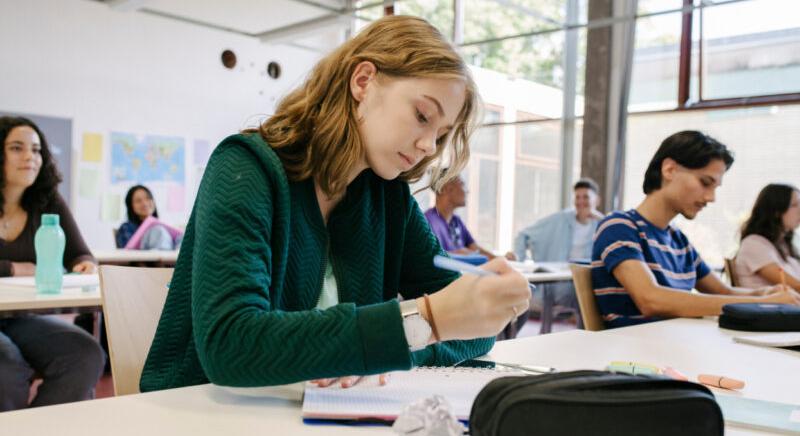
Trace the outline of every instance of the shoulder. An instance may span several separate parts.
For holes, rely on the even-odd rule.
[[[134,229],[138,226],[132,222],[128,221],[126,221],[120,225],[120,230],[127,230]]]
[[[631,211],[613,211],[600,221],[596,232],[601,233],[607,230],[618,230],[622,231],[627,230],[631,230],[638,231],[638,228],[635,216],[633,215]]]
[[[774,249],[774,245],[765,237],[761,235],[755,234],[751,234],[742,239],[740,246],[740,251]]]
[[[257,183],[264,185],[264,181],[288,193],[288,180],[282,162],[272,148],[257,134],[236,134],[225,138],[215,149],[209,161],[206,175],[219,184],[211,188],[223,190],[231,186],[222,183],[242,184]]]

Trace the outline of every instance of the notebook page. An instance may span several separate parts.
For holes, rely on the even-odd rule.
[[[321,388],[310,383],[306,383],[302,412],[304,418],[329,419],[340,419],[344,420],[369,418],[394,421],[401,412],[404,406],[417,400],[438,394],[447,399],[458,419],[467,420],[474,400],[482,388],[493,379],[498,377],[521,374],[515,371],[466,368],[417,368],[409,371],[398,371],[390,373],[388,384],[379,386],[377,377],[370,377],[359,382],[356,386],[344,389],[337,385]]]

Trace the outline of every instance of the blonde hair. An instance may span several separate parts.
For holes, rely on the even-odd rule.
[[[439,186],[460,172],[469,160],[468,139],[474,127],[480,102],[476,86],[464,61],[439,31],[423,19],[406,16],[388,16],[377,20],[321,60],[314,68],[303,85],[289,93],[279,104],[274,115],[261,125],[258,131],[279,156],[290,180],[297,181],[313,177],[327,195],[337,195],[345,192],[349,170],[364,159],[365,149],[358,128],[357,102],[350,93],[350,79],[357,65],[364,61],[372,62],[380,75],[392,78],[429,78],[462,80],[465,85],[465,101],[449,134],[437,142],[435,154],[425,158],[410,170],[400,174],[399,178],[410,183],[419,181],[432,161],[440,162],[437,168],[448,167],[447,171],[433,172],[437,175],[430,180],[430,186]],[[440,159],[448,143],[452,146],[447,154],[449,162],[442,166]]]

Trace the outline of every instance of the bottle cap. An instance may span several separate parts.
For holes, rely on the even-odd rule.
[[[41,224],[44,225],[59,225],[60,217],[58,214],[42,214],[41,219]]]

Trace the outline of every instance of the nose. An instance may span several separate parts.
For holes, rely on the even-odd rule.
[[[711,189],[706,192],[705,198],[704,198],[706,203],[713,203],[715,200],[715,193],[716,189]]]
[[[429,132],[421,137],[417,140],[416,145],[418,149],[422,150],[425,156],[432,156],[435,154],[436,146],[436,141],[437,137],[435,132]]]

